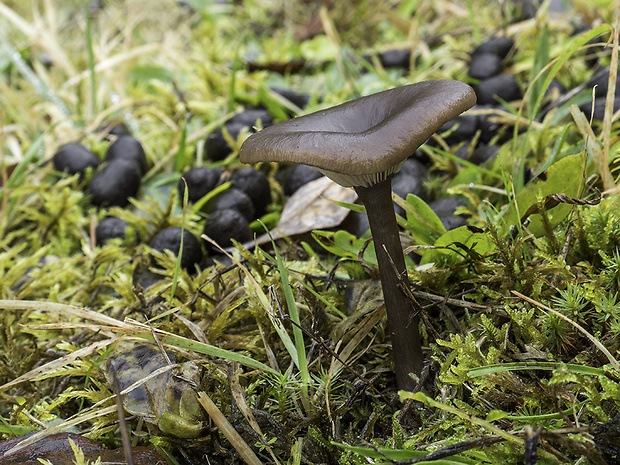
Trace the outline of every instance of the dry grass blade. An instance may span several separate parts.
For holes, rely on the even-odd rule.
[[[43,376],[53,372],[71,363],[80,358],[93,354],[114,342],[114,339],[106,339],[108,340],[99,341],[52,361],[32,370],[17,378],[1,386],[0,387],[0,392],[3,392],[16,386],[24,382],[31,381],[39,379]]]
[[[137,47],[129,51],[115,55],[104,60],[98,62],[94,69],[98,73],[115,68],[116,67],[124,62],[139,58],[156,52],[162,52],[160,44],[148,44],[143,46]],[[90,74],[90,70],[87,70],[75,75],[65,82],[64,89],[70,88],[75,86],[83,80],[88,78]]]
[[[607,157],[604,150],[599,143],[590,125],[583,112],[575,105],[571,105],[569,110],[585,141],[587,151],[592,154],[592,157],[603,182],[603,186],[605,191],[613,189],[615,185],[609,166]]]
[[[71,418],[32,435],[27,438],[6,452],[3,457],[7,457],[7,456],[33,444],[38,441],[48,436],[65,431],[81,423],[93,420],[96,418],[111,415],[117,412],[117,407],[114,405],[101,409],[95,410],[95,407],[99,407],[100,403],[97,403],[90,408]],[[106,401],[112,397],[105,399]]]
[[[103,314],[84,308],[77,307],[70,305],[51,302],[8,300],[0,300],[0,309],[11,310],[29,310],[56,313],[64,319],[71,318],[76,318],[93,321],[102,325],[130,329],[134,326]]]
[[[60,68],[62,68],[67,75],[71,75],[75,74],[75,69],[53,34],[53,28],[49,27],[41,21],[39,24],[31,24],[2,2],[0,2],[0,16],[4,17],[24,34],[28,37],[28,40],[36,44],[48,52]]]
[[[204,391],[198,393],[199,401],[210,417],[227,439],[248,465],[262,465],[262,463],[249,446],[238,433],[211,399],[207,395]]]
[[[613,34],[610,71],[608,81],[608,88],[606,97],[605,112],[603,122],[602,136],[603,144],[603,159],[607,162],[609,158],[609,154],[611,135],[611,131],[614,113],[614,105],[618,68],[618,47],[620,46],[619,37],[620,15],[616,17],[616,22]],[[616,187],[614,183],[610,188]],[[605,190],[609,189],[607,186]]]
[[[265,437],[251,409],[246,400],[245,393],[240,383],[239,376],[242,370],[238,369],[235,369],[230,382],[231,392],[237,406],[248,422],[253,430],[256,432],[267,451],[269,452],[275,463],[279,465],[280,463],[277,458]]]
[[[571,324],[586,336],[608,359],[610,363],[619,374],[620,372],[620,364],[606,347],[596,338],[580,325],[564,315],[549,307],[516,291],[513,290],[512,293],[518,297],[534,305],[555,315]]]
[[[372,331],[385,315],[385,305],[382,305],[381,308],[377,308],[376,310],[366,317],[365,321],[360,324],[358,330],[340,353],[338,359],[334,358],[332,361],[329,372],[330,378],[337,376],[344,366],[349,360],[354,351],[359,347],[363,339]]]

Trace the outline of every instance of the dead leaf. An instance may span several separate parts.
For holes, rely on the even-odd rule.
[[[600,203],[601,197],[600,192],[597,199],[591,200],[577,199],[568,197],[564,192],[559,194],[555,194],[547,195],[544,200],[543,205],[544,210],[546,211],[551,209],[562,203],[564,204],[577,205],[588,205],[592,206]],[[539,204],[532,204],[521,218],[522,225],[530,215],[540,213]]]
[[[335,227],[341,224],[348,214],[350,210],[333,202],[354,203],[357,199],[357,195],[353,189],[340,186],[325,176],[301,186],[290,198],[283,209],[278,226],[271,231],[271,236],[275,240],[285,237],[289,237],[309,232],[318,229],[326,229]],[[256,244],[261,245],[270,241],[269,235],[265,234],[257,238]],[[252,247],[252,242],[247,245]]]

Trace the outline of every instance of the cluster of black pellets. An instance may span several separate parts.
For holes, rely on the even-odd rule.
[[[203,205],[202,210],[207,216],[204,225],[203,232],[222,248],[230,247],[233,240],[243,243],[251,240],[253,235],[250,225],[252,221],[262,216],[271,202],[271,190],[267,176],[260,170],[249,167],[244,167],[233,172],[230,177],[231,186],[211,199]],[[222,183],[223,173],[222,168],[204,167],[194,167],[182,175],[178,187],[180,198],[182,202],[187,188],[187,199],[194,204]],[[217,246],[207,242],[206,247],[208,252],[218,254],[219,250]]]
[[[202,210],[206,217],[203,231],[223,248],[230,247],[233,239],[240,242],[247,242],[253,238],[250,223],[264,214],[271,201],[271,190],[267,177],[262,171],[249,167],[240,168],[230,173],[218,167],[193,167],[184,173],[178,183],[178,192],[182,203],[186,193],[190,203],[197,202],[223,182],[230,181],[231,186],[204,204]],[[93,171],[87,189],[91,204],[102,209],[114,206],[125,207],[129,204],[129,198],[137,196],[142,177],[148,168],[146,157],[142,146],[136,138],[127,133],[126,128],[114,126],[108,134],[113,140],[108,147],[102,162],[97,155],[77,141],[60,146],[52,160],[55,170],[73,175],[78,174],[82,180],[89,169]],[[157,232],[149,243],[150,247],[161,252],[167,250],[178,256],[182,243],[181,266],[191,272],[210,254],[218,254],[219,248],[200,240],[189,231],[178,227],[167,227]],[[266,126],[273,123],[272,117],[264,109],[251,109],[238,114],[226,123],[226,130],[231,137],[236,138],[244,127]],[[101,246],[110,239],[126,237],[130,226],[128,222],[115,216],[105,216],[96,227],[95,234],[96,244]],[[210,161],[221,161],[233,152],[220,128],[205,140],[205,147]]]
[[[229,172],[220,168],[201,166],[192,168],[183,174],[177,188],[182,202],[187,187],[188,201],[196,203],[223,182],[230,181],[232,186],[204,204],[202,210],[206,216],[203,232],[223,248],[230,247],[233,240],[244,243],[253,238],[250,223],[264,214],[272,199],[269,181],[263,171],[246,167]],[[108,148],[102,165],[96,155],[77,143],[63,145],[53,159],[56,170],[82,175],[91,167],[95,172],[88,187],[93,204],[100,207],[125,206],[138,191],[141,178],[147,168],[146,159],[140,143],[122,129],[111,134],[117,138]],[[504,102],[516,102],[524,96],[516,77],[506,71],[516,50],[514,41],[507,37],[495,37],[479,45],[471,52],[468,73],[476,92],[478,102],[472,110],[490,110],[503,109]],[[499,146],[513,131],[508,131],[503,135],[498,132],[500,126],[484,115],[468,112],[447,123],[440,130],[449,146],[460,146],[454,154],[476,164],[486,164],[495,157]],[[392,179],[393,191],[403,198],[411,193],[422,197],[437,214],[448,230],[466,224],[466,217],[454,214],[463,201],[457,197],[443,198],[429,197],[424,188],[430,167],[428,159],[416,152]],[[273,124],[273,118],[263,107],[242,111],[206,137],[204,144],[205,157],[211,162],[222,162],[234,152],[228,141],[237,139],[245,127],[249,132]],[[595,89],[594,119],[603,119],[609,69],[604,67],[591,53],[586,60],[593,70],[590,80],[581,86],[587,90]],[[323,175],[308,165],[281,166],[276,178],[286,196],[290,196],[303,185]],[[182,264],[190,269],[202,260],[202,247],[209,254],[217,254],[219,249],[210,243],[204,244],[185,230]],[[105,217],[97,227],[97,240],[99,244],[112,237],[124,237],[128,224],[119,218]],[[181,228],[168,228],[159,232],[150,244],[155,249],[179,252]],[[410,50],[388,50],[375,56],[383,68],[409,68],[411,57]],[[271,89],[301,109],[308,104],[309,96],[284,89]],[[359,236],[368,230],[367,220],[361,215],[351,214],[344,225]],[[555,80],[551,87],[558,90],[561,95],[570,95],[575,89],[567,91]],[[593,105],[589,102],[581,106],[582,111],[589,113]],[[615,97],[614,110],[620,109],[620,97]],[[366,55],[365,60],[372,63],[373,58]],[[475,146],[470,148],[471,140],[476,140]],[[397,213],[405,214],[398,206]]]
[[[87,185],[92,204],[98,207],[125,206],[129,203],[129,197],[135,197],[140,187],[141,179],[147,169],[147,163],[145,153],[140,142],[131,135],[126,134],[119,137],[108,146],[102,163],[96,155],[78,142],[73,142],[62,145],[52,158],[55,170],[73,175],[78,174],[82,179],[89,168],[95,172]]]

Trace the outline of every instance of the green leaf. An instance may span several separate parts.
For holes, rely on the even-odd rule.
[[[511,363],[494,364],[475,368],[468,372],[468,377],[478,377],[490,374],[509,371],[524,370],[549,370],[564,369],[572,373],[582,374],[586,375],[603,376],[605,371],[599,368],[573,364],[565,364],[554,362],[515,362]]]
[[[422,245],[432,245],[440,236],[446,232],[444,225],[434,211],[420,198],[413,194],[408,194],[405,203],[396,198],[396,202],[406,211],[406,228],[414,239]]]
[[[548,72],[541,75],[541,77],[544,76],[544,82],[540,87],[541,91],[536,97],[534,104],[532,106],[533,112],[537,112],[541,105],[544,97],[544,90],[548,89],[549,86],[559,71],[570,58],[582,47],[589,41],[594,38],[611,30],[611,26],[608,24],[603,24],[603,25],[590,29],[576,37],[567,49],[559,56],[557,60]]]
[[[530,82],[532,82],[530,89],[530,98],[527,100],[528,114],[532,119],[536,116],[533,112],[539,110],[534,105],[539,101],[539,97],[546,89],[542,89],[543,80],[539,78],[535,82],[534,80],[539,73],[542,73],[541,78],[545,76],[545,71],[543,71],[549,62],[550,49],[549,40],[549,30],[547,25],[544,25],[539,31],[538,43],[536,49],[533,65],[530,71]]]
[[[512,216],[507,218],[508,226],[514,225],[530,207],[536,205],[539,200],[549,195],[563,193],[572,198],[577,198],[580,193],[580,189],[583,184],[583,171],[585,167],[584,154],[577,154],[565,157],[553,164],[545,171],[527,184],[519,193],[516,198],[516,206],[517,210]],[[548,218],[552,227],[556,226],[565,219],[573,207],[568,204],[561,204],[556,207],[547,211]],[[545,232],[541,217],[538,213],[530,216],[530,222],[528,229],[537,236],[542,236]]]
[[[429,249],[424,253],[420,265],[431,263],[441,263],[447,260],[464,260],[466,256],[473,258],[479,256],[483,256],[495,250],[495,245],[489,236],[481,230],[475,229],[469,226],[462,226],[448,231],[436,240],[434,244],[437,249]]]
[[[486,419],[487,422],[492,422],[501,419],[505,418],[509,415],[507,413],[502,411],[496,410],[492,410],[487,414]]]
[[[129,71],[129,77],[136,82],[147,82],[151,80],[156,80],[168,83],[174,79],[174,73],[168,69],[155,65],[136,65]]]
[[[340,230],[335,232],[315,230],[312,233],[313,238],[324,248],[329,252],[335,255],[346,259],[357,260],[359,253],[366,244],[366,240],[357,237],[346,231]],[[365,262],[371,265],[377,265],[377,261],[373,246],[369,243],[364,252],[363,258]]]

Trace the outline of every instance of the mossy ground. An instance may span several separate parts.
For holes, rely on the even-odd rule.
[[[108,345],[121,335],[154,338],[177,347],[203,367],[202,389],[263,463],[368,463],[365,454],[377,462],[415,463],[414,457],[462,442],[440,463],[522,463],[532,459],[533,438],[537,438],[540,463],[601,463],[620,404],[620,368],[617,361],[620,331],[620,208],[616,191],[619,125],[609,114],[604,123],[581,124],[565,105],[543,117],[538,99],[551,72],[568,89],[588,80],[586,36],[572,36],[575,20],[602,25],[597,40],[606,42],[617,18],[614,1],[578,2],[569,17],[540,11],[535,18],[519,20],[510,2],[389,1],[315,2],[298,1],[184,2],[135,0],[130,2],[0,2],[0,150],[3,186],[0,195],[0,362],[2,432],[8,437],[59,424],[59,430],[71,427],[113,446],[120,442],[111,390],[97,364]],[[373,269],[356,261],[365,241],[329,233],[329,255],[295,239],[278,243],[277,253],[235,249],[232,264],[205,267],[195,274],[179,268],[175,257],[150,250],[145,244],[164,226],[181,226],[200,235],[202,217],[179,204],[175,189],[183,169],[208,163],[201,146],[205,136],[240,108],[263,105],[280,121],[296,109],[269,89],[282,86],[311,95],[308,112],[401,84],[436,78],[467,80],[468,53],[479,43],[498,33],[514,38],[516,45],[508,70],[527,91],[522,104],[510,105],[499,116],[498,161],[482,168],[459,161],[439,139],[424,149],[434,166],[425,187],[429,199],[453,194],[464,198],[471,228],[444,235],[419,200],[408,198],[409,216],[402,223],[414,244],[443,246],[436,250],[416,247],[422,266],[410,265],[412,292],[424,308],[422,331],[429,364],[416,395],[397,396],[392,369],[392,355],[385,331],[385,313],[374,287],[361,287],[353,304],[345,302],[345,288],[354,279],[370,277]],[[131,212],[125,209],[98,210],[91,206],[84,187],[89,180],[55,174],[48,161],[61,143],[79,140],[100,155],[107,145],[101,128],[122,121],[143,144],[151,167]],[[159,436],[137,420],[129,420],[135,442],[155,444],[177,463],[242,463],[233,440],[208,421],[200,439],[181,440]],[[92,239],[93,226],[107,214],[116,214],[131,223],[131,236],[100,247]],[[383,69],[378,61],[365,62],[363,55],[393,48],[412,50],[409,70]],[[133,275],[151,266],[163,270],[164,279],[148,289],[136,288]],[[276,167],[263,167],[271,175],[275,201],[264,221],[273,225],[283,206],[283,194],[273,178]],[[220,164],[233,171],[245,132],[232,142],[233,154]],[[545,177],[525,184],[525,172],[544,173]],[[608,53],[601,62],[618,66]],[[30,371],[50,362],[45,372]]]

